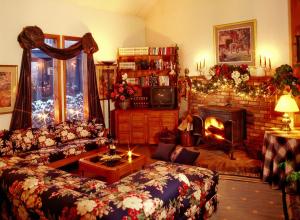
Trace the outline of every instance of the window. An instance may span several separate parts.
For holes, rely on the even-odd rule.
[[[84,111],[85,101],[84,97],[87,97],[83,94],[85,93],[84,89],[84,78],[85,66],[86,62],[85,61],[85,57],[83,51],[77,56],[64,62],[64,69],[65,75],[64,79],[65,85],[65,118],[68,120],[80,120],[84,118]],[[67,36],[63,36],[63,48],[67,48],[78,42],[81,38]]]
[[[32,127],[39,127],[52,125],[63,120],[72,120],[76,119],[81,120],[87,114],[84,110],[87,104],[85,88],[84,84],[85,84],[86,60],[85,54],[82,52],[77,56],[71,59],[65,61],[57,60],[49,56],[39,49],[32,49],[31,70],[32,74],[31,78],[32,82]],[[50,46],[60,48],[60,35],[53,35],[45,34],[45,43]],[[77,37],[62,36],[62,41],[63,49],[71,46],[81,39]],[[63,70],[64,72],[63,79],[60,73],[61,64],[63,61]],[[65,86],[61,90],[61,85]],[[60,81],[63,80],[63,84]]]
[[[31,75],[32,85],[32,127],[40,127],[50,125],[61,120],[60,105],[59,85],[60,83],[59,76],[58,78],[60,68],[59,61],[50,57],[39,49],[32,49],[31,53],[32,57],[31,66],[32,77]],[[53,47],[59,47],[60,43],[60,38],[56,35],[45,35],[45,43]]]

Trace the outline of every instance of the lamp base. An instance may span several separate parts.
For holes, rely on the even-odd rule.
[[[284,112],[282,121],[283,123],[282,130],[285,131],[291,131],[291,127],[290,126],[291,120],[288,114],[286,112],[285,114]]]

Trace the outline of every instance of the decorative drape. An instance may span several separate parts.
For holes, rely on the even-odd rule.
[[[10,127],[10,130],[12,130],[31,127],[31,117],[32,109],[31,104],[32,100],[31,87],[31,49],[38,48],[51,57],[62,60],[70,59],[80,54],[82,50],[87,54],[87,78],[88,96],[89,118],[90,120],[95,119],[99,123],[104,123],[104,121],[98,94],[96,76],[93,54],[98,51],[98,47],[91,34],[92,33],[87,33],[75,44],[68,48],[60,49],[52,47],[44,43],[44,35],[41,29],[36,26],[29,26],[24,28],[18,37],[18,41],[23,50],[23,54],[21,67],[19,84],[17,94],[14,110],[12,116]]]

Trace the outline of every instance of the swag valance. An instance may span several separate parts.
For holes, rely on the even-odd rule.
[[[49,56],[57,59],[64,60],[70,59],[80,54],[81,51],[87,54],[87,77],[88,97],[89,119],[96,119],[97,122],[104,123],[104,121],[100,103],[97,89],[97,85],[93,54],[98,51],[98,47],[91,34],[92,33],[87,33],[75,44],[67,48],[62,49],[54,48],[44,43],[44,34],[40,28],[36,26],[29,26],[24,28],[18,37],[18,41],[23,50],[23,51],[19,82],[16,100],[10,126],[10,130],[31,127],[32,102],[31,81],[31,49],[38,48],[44,52]]]

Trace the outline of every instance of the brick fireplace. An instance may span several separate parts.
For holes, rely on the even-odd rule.
[[[260,154],[263,142],[264,131],[271,128],[277,127],[281,127],[282,124],[281,119],[281,114],[274,111],[276,98],[275,96],[267,99],[262,97],[257,98],[256,99],[238,96],[232,89],[225,89],[220,92],[215,93],[207,95],[203,95],[195,93],[191,93],[189,101],[189,108],[193,114],[198,114],[200,106],[214,105],[223,106],[230,104],[233,108],[234,107],[242,108],[246,110],[246,124],[247,134],[246,139],[244,142],[247,147],[249,153],[252,157],[256,158],[260,156]],[[258,83],[267,79],[261,78],[251,79],[249,83]]]

